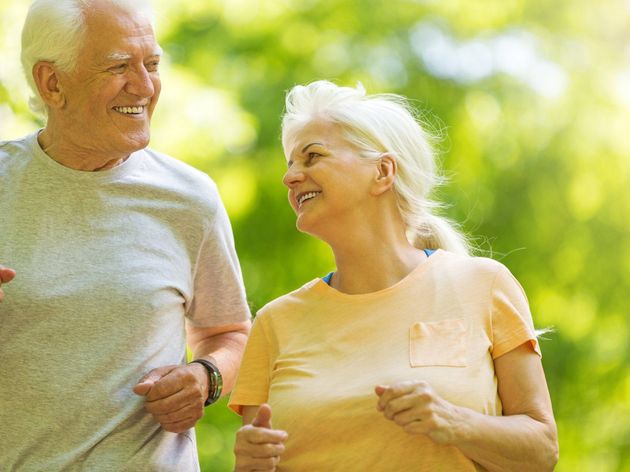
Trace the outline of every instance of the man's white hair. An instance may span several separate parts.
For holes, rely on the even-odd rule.
[[[30,7],[22,31],[22,38],[21,61],[25,76],[32,93],[29,103],[30,108],[35,112],[46,117],[47,113],[46,107],[40,96],[33,77],[33,67],[40,61],[47,61],[53,63],[63,71],[72,72],[75,68],[86,30],[86,13],[92,6],[95,0],[35,0]],[[130,12],[143,12],[153,22],[154,17],[150,2],[143,0],[107,0],[113,5]]]

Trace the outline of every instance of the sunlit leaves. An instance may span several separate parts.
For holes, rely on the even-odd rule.
[[[626,0],[476,0],[362,0],[156,0],[160,41],[167,55],[163,70],[163,94],[154,119],[152,145],[209,173],[217,182],[231,216],[249,298],[254,309],[332,268],[334,261],[324,244],[297,232],[281,181],[285,165],[279,140],[279,122],[285,91],[295,84],[326,77],[351,86],[361,79],[369,92],[398,92],[410,97],[427,112],[428,121],[446,133],[439,146],[450,184],[439,195],[450,206],[446,211],[476,237],[482,250],[505,262],[526,287],[537,326],[556,328],[541,345],[560,432],[561,458],[557,471],[590,470],[605,471],[630,470],[630,349],[628,341],[630,267],[630,3]],[[15,137],[38,127],[25,105],[27,95],[18,60],[19,29],[28,1],[6,0],[0,4],[0,46],[4,54],[0,72],[0,140]],[[204,470],[231,470],[231,446],[238,419],[221,404],[209,410],[197,433]]]

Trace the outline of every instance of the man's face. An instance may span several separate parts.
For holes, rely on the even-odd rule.
[[[65,97],[65,105],[51,116],[59,136],[72,148],[97,154],[109,154],[113,157],[124,156],[147,146],[150,136],[150,119],[158,99],[161,86],[158,69],[161,51],[156,41],[149,19],[138,13],[128,13],[110,4],[99,8],[96,1],[97,8],[89,12],[86,21],[87,30],[84,43],[81,47],[75,71],[59,74],[59,85]]]

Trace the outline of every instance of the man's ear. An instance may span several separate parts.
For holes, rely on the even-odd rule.
[[[40,61],[35,64],[32,71],[34,80],[40,95],[45,104],[52,108],[62,108],[65,103],[65,96],[60,85],[58,69],[51,62]]]
[[[397,162],[395,157],[389,153],[385,153],[380,156],[379,160],[376,164],[376,174],[372,188],[372,195],[376,196],[384,193],[393,187],[397,173]]]

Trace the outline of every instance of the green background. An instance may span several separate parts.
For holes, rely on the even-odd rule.
[[[210,174],[217,182],[230,215],[252,310],[334,267],[326,246],[296,231],[281,179],[285,165],[279,140],[279,122],[285,91],[295,84],[325,78],[352,85],[360,80],[369,92],[396,92],[413,98],[433,130],[440,135],[440,158],[450,182],[438,195],[450,205],[444,212],[461,223],[483,255],[490,255],[508,265],[527,290],[537,326],[556,328],[542,343],[544,363],[559,429],[561,456],[557,471],[630,471],[630,349],[628,345],[630,261],[630,0],[541,0],[379,1],[273,0],[157,0],[158,37],[167,54],[162,67],[163,93],[154,119],[152,147],[171,154]],[[19,137],[41,125],[25,106],[28,96],[19,65],[19,32],[28,4],[27,0],[0,0],[0,140]],[[197,431],[203,471],[229,471],[233,466],[232,445],[239,418],[226,409],[224,401],[208,410]]]

